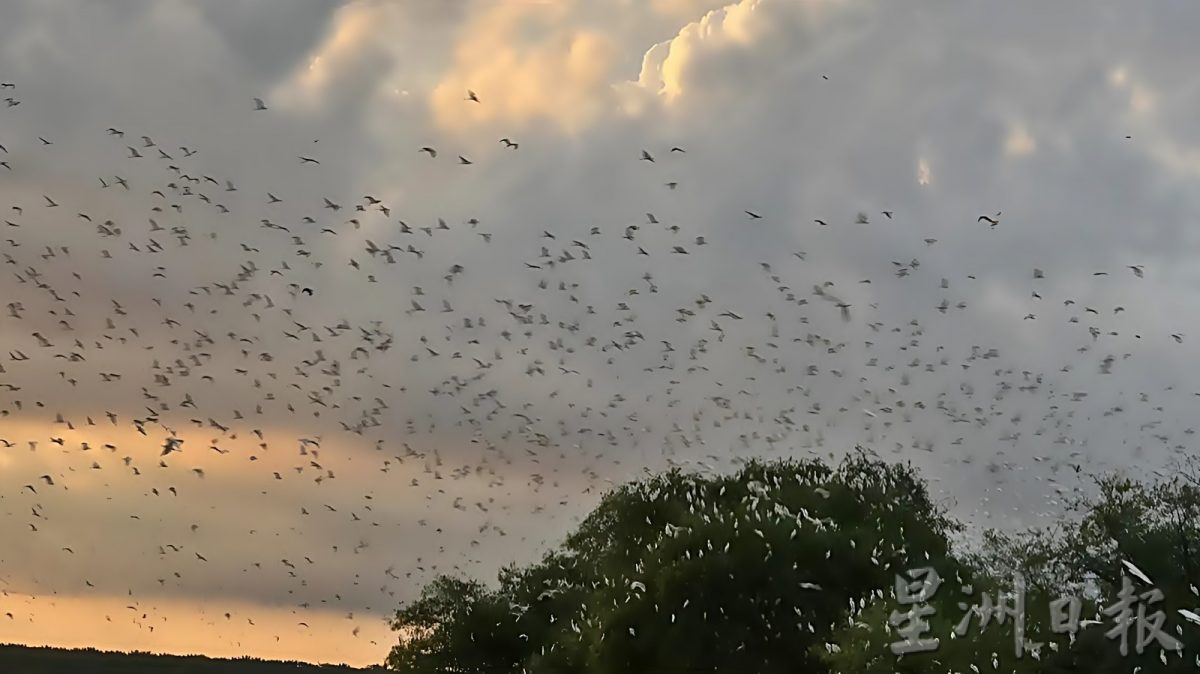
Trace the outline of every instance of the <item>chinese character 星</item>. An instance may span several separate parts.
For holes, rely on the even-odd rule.
[[[904,640],[890,644],[891,651],[896,655],[937,650],[941,640],[934,638],[923,638],[930,628],[929,623],[924,619],[935,614],[937,610],[924,604],[933,597],[942,582],[939,574],[931,566],[910,571],[908,575],[916,580],[908,581],[897,575],[895,582],[896,599],[899,603],[913,607],[905,613],[893,610],[888,621]]]

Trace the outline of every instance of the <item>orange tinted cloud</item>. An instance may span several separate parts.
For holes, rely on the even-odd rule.
[[[610,108],[618,47],[607,34],[571,25],[569,13],[572,2],[545,3],[500,3],[471,19],[456,49],[454,64],[432,93],[430,103],[437,123],[454,130],[495,123],[527,123],[538,120],[549,121],[567,130],[577,130]],[[465,101],[467,90],[475,91],[482,101],[479,105]]]

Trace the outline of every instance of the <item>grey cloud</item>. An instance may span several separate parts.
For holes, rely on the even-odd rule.
[[[465,568],[486,576],[508,559],[532,559],[596,501],[605,485],[671,464],[728,466],[750,456],[836,454],[858,442],[925,468],[942,496],[976,524],[1020,525],[1057,513],[1058,491],[1084,488],[1074,471],[1161,467],[1188,444],[1195,328],[1191,181],[1193,76],[1165,45],[1183,45],[1183,10],[984,8],[935,2],[919,12],[880,3],[748,2],[753,21],[684,34],[651,54],[676,59],[679,95],[673,102],[633,84],[644,53],[682,28],[661,14],[619,15],[606,3],[572,6],[555,28],[606,30],[621,46],[613,89],[595,93],[604,104],[638,103],[639,115],[612,110],[572,133],[537,117],[446,131],[430,98],[479,4],[377,3],[379,28],[348,44],[330,44],[355,6],[98,4],[76,15],[61,5],[5,9],[30,37],[3,41],[23,105],[0,113],[14,171],[0,177],[0,208],[26,208],[0,276],[3,299],[27,305],[21,322],[0,314],[4,346],[37,356],[31,363],[2,362],[21,393],[0,391],[0,435],[23,442],[11,453],[0,532],[28,546],[7,572],[36,592],[73,592],[79,563],[58,565],[60,545],[93,539],[101,526],[121,553],[95,553],[97,593],[243,596],[285,607],[343,595],[343,607],[384,611],[437,569]],[[109,484],[31,497],[18,489],[50,469],[70,488],[94,457],[50,444],[54,413],[106,423],[105,408],[121,412],[120,454],[101,454]],[[165,428],[129,443],[128,419],[145,415],[145,388],[170,406],[162,420],[189,439],[170,469],[155,469]],[[333,478],[316,485],[316,469],[278,481],[271,473],[306,464],[295,439],[317,435]],[[156,546],[188,535],[193,520],[211,565],[158,560]],[[169,165],[219,181],[195,186],[232,212],[169,191]],[[149,369],[202,350],[212,359],[163,387]],[[192,159],[125,158],[144,132],[165,148],[196,147]],[[78,210],[119,222],[125,234],[110,242],[73,216]],[[323,49],[337,58],[324,85],[304,79],[311,55]],[[376,324],[394,339],[390,351],[350,356]],[[367,241],[420,248],[389,263],[366,252]],[[148,216],[192,232],[187,248],[149,229]],[[275,558],[319,560],[302,587]],[[14,278],[33,265],[68,303]],[[214,291],[252,261],[258,269],[232,297]],[[1033,138],[1028,154],[1007,157],[1004,144],[1017,127]],[[832,280],[825,290],[852,305],[849,323],[812,289]],[[83,364],[54,359],[78,338],[87,346]],[[253,428],[266,429],[270,449],[252,466]],[[132,191],[101,190],[97,177],[127,176]],[[185,210],[153,215],[157,188]],[[128,309],[115,332],[104,327],[114,298]],[[392,214],[353,209],[369,194],[386,202]],[[229,424],[240,438],[190,424],[189,417]],[[50,518],[35,538],[26,526],[39,503]],[[145,495],[172,482],[187,487],[178,499]],[[41,260],[44,245],[70,245],[71,256]],[[496,300],[532,305],[524,324]],[[62,305],[70,306],[75,334],[58,331]],[[145,475],[134,479],[118,460],[128,452]],[[291,297],[288,283],[315,288],[314,298]],[[123,371],[121,383],[99,383],[96,371]],[[161,236],[164,253],[130,252]],[[217,457],[205,448],[212,437],[235,453]],[[218,343],[196,347],[194,329],[206,330]],[[344,319],[352,328],[338,337],[321,332]],[[186,472],[196,461],[209,468],[204,482]],[[254,112],[251,97],[270,98],[270,112]],[[33,330],[52,337],[54,348],[37,348]],[[994,230],[976,216],[1004,211]],[[53,194],[63,206],[45,210],[40,195]],[[104,135],[108,125],[128,132],[123,142]],[[112,497],[96,508],[75,495]],[[263,416],[248,413],[273,392]],[[341,431],[368,418],[360,436]],[[155,587],[176,568],[185,578]],[[392,564],[404,581],[379,577]],[[293,231],[262,229],[262,217]],[[323,335],[318,344],[294,320]],[[1144,280],[1124,267],[1145,264]],[[932,180],[917,183],[922,160]],[[179,408],[186,391],[198,407]]]

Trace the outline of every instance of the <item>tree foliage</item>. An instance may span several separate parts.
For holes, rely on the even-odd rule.
[[[1049,527],[1016,533],[987,532],[963,546],[950,544],[964,530],[930,498],[926,486],[910,466],[888,464],[859,449],[834,468],[819,461],[752,462],[733,475],[712,476],[676,471],[614,489],[563,544],[535,565],[504,568],[494,589],[472,580],[440,577],[397,613],[392,625],[401,635],[386,665],[404,672],[525,673],[801,672],[871,674],[934,672],[1183,672],[1200,668],[1200,627],[1183,619],[1178,609],[1199,611],[1200,482],[1190,470],[1155,485],[1115,476],[1102,479],[1091,497],[1077,500],[1070,515]],[[1164,611],[1164,632],[1184,643],[1184,654],[1164,651],[1155,643],[1136,653],[1137,623],[1130,625],[1129,655],[1123,657],[1108,632],[1117,624],[1101,610],[1114,604],[1131,567],[1149,576],[1165,598],[1145,612]],[[934,609],[926,636],[939,638],[938,649],[896,657],[890,645],[901,640],[890,618],[912,607],[898,603],[896,576],[921,567],[934,568],[944,582],[926,605]],[[1012,607],[1015,573],[1026,578],[1024,637],[1018,657],[1014,620],[979,622],[984,598]],[[1079,598],[1082,623],[1076,632],[1053,632],[1049,606],[1067,595]],[[1153,589],[1134,577],[1138,596]],[[966,635],[954,634],[966,616]]]
[[[819,653],[849,613],[882,598],[900,570],[932,564],[949,578],[960,574],[948,540],[957,527],[929,497],[923,483],[909,467],[886,464],[860,451],[833,469],[818,461],[750,463],[735,475],[712,477],[676,471],[613,490],[562,546],[535,565],[502,572],[498,588],[491,591],[472,581],[438,578],[416,601],[401,608],[392,626],[403,635],[387,661],[390,668],[414,672],[518,672],[821,671],[827,667]]]

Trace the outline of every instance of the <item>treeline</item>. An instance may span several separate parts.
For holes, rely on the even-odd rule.
[[[1071,500],[1068,515],[1049,528],[963,537],[964,526],[938,505],[915,470],[857,451],[834,467],[817,460],[751,463],[733,475],[713,476],[674,471],[615,489],[561,545],[532,566],[503,568],[496,583],[449,576],[436,577],[414,601],[402,605],[391,622],[399,641],[387,657],[387,669],[415,674],[665,674],[700,672],[740,674],[951,674],[980,673],[1059,674],[1177,673],[1200,671],[1200,471],[1183,466],[1155,484],[1111,474]],[[296,663],[0,646],[0,674],[61,674],[362,672],[353,668]]]
[[[307,663],[259,660],[251,658],[217,659],[194,655],[190,656],[162,655],[138,652],[127,653],[82,649],[77,650],[11,645],[0,645],[0,673],[7,674],[283,674],[356,674],[383,671],[377,668],[368,670],[336,665],[315,665]]]
[[[400,638],[386,661],[392,670],[421,674],[451,672],[481,674],[663,674],[693,672],[744,674],[893,674],[990,672],[1110,674],[1199,671],[1200,667],[1200,491],[1195,471],[1181,469],[1157,485],[1109,475],[1072,501],[1069,514],[1051,528],[972,537],[930,497],[925,483],[911,467],[889,464],[860,450],[835,467],[818,461],[751,463],[732,476],[706,476],[676,471],[615,489],[561,546],[530,567],[505,567],[494,585],[462,577],[439,577],[396,613],[392,626]],[[1017,593],[1019,572],[1026,590]]]

